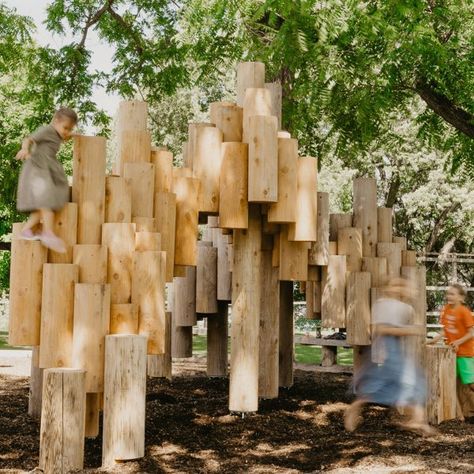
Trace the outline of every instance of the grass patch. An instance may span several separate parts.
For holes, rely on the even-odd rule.
[[[296,362],[300,363],[317,365],[321,363],[322,357],[322,352],[321,347],[308,345],[296,344],[295,347],[295,354]],[[337,361],[338,365],[353,365],[353,350],[340,347],[338,348]],[[200,354],[205,354],[207,350],[207,340],[206,336],[198,335],[193,335],[193,353]]]
[[[11,346],[8,343],[8,333],[5,331],[0,331],[0,350],[20,350],[25,349],[25,347]]]

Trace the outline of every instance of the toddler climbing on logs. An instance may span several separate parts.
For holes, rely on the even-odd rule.
[[[54,212],[62,209],[68,200],[69,194],[69,186],[63,167],[56,157],[62,142],[70,139],[74,128],[77,123],[77,114],[71,109],[62,107],[55,112],[51,124],[42,127],[23,140],[22,147],[15,157],[24,162],[20,174],[17,197],[17,207],[19,211],[31,213],[21,232],[20,237],[27,240],[40,240],[45,247],[60,253],[66,252],[65,243],[53,232],[54,218]],[[36,235],[33,231],[34,227],[42,223],[42,231]]]

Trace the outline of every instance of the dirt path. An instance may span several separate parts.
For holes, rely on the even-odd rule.
[[[127,463],[114,470],[104,471],[99,469],[101,456],[101,439],[86,440],[85,472],[150,473],[274,473],[324,472],[341,474],[366,472],[385,473],[455,473],[474,472],[474,425],[455,421],[441,424],[439,436],[426,440],[414,434],[398,431],[391,423],[396,416],[379,407],[372,407],[367,410],[365,422],[355,434],[345,433],[342,424],[343,411],[352,398],[348,390],[350,376],[343,374],[333,374],[296,371],[295,384],[290,390],[282,390],[279,400],[262,400],[259,413],[243,418],[228,413],[227,404],[228,380],[206,378],[202,361],[176,363],[177,376],[172,381],[150,380],[147,398],[146,457],[140,461]],[[38,436],[39,424],[27,417],[27,378],[0,375],[0,472],[27,472],[37,466],[39,443]]]

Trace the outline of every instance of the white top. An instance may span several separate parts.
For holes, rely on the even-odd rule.
[[[398,300],[389,298],[380,298],[374,303],[372,311],[372,324],[384,324],[399,327],[403,327],[412,324],[413,318],[413,309],[410,305]]]

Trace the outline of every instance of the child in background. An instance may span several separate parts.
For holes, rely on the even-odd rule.
[[[63,167],[56,157],[62,142],[70,139],[74,128],[77,123],[77,114],[69,108],[60,108],[55,112],[51,124],[40,128],[34,133],[23,140],[22,147],[16,156],[17,159],[25,161],[20,174],[17,197],[17,207],[19,211],[30,212],[29,218],[21,232],[20,237],[27,240],[40,240],[44,246],[60,253],[64,253],[66,249],[64,242],[54,234],[54,212],[62,209],[68,200],[69,194],[69,186]],[[34,234],[33,229],[38,223],[42,223],[42,233]]]
[[[446,295],[447,304],[442,308],[440,321],[443,326],[443,329],[440,334],[427,343],[434,344],[444,337],[448,343],[456,352],[457,377],[461,384],[471,389],[474,393],[474,318],[470,309],[463,304],[467,295],[466,291],[462,285],[456,284],[449,285]]]

